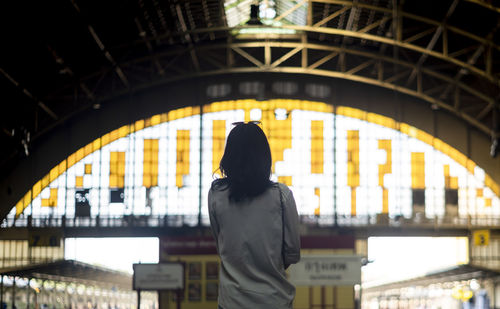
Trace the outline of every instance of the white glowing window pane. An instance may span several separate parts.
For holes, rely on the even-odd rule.
[[[250,112],[250,120],[255,121],[260,121],[262,117],[262,110],[258,109],[252,109]]]

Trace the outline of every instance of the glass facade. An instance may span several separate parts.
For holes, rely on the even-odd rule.
[[[135,122],[108,133],[72,154],[36,183],[14,207],[7,217],[53,217],[78,218],[181,215],[193,217],[193,224],[197,224],[200,213],[203,224],[208,224],[207,193],[214,178],[219,177],[218,164],[223,152],[225,139],[233,126],[232,122],[258,120],[269,139],[273,158],[272,179],[287,184],[294,193],[300,215],[316,218],[321,223],[331,225],[334,215],[339,219],[381,215],[389,216],[434,218],[500,215],[499,186],[478,166],[454,148],[418,129],[383,116],[347,107],[337,107],[319,102],[292,100],[239,100],[212,103],[199,107],[187,107]]]

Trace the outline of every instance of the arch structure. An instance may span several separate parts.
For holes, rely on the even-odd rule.
[[[470,224],[470,219],[488,219],[479,224],[499,225],[500,216],[500,187],[486,172],[465,155],[441,140],[413,126],[382,115],[346,106],[335,106],[323,102],[287,99],[258,100],[245,99],[209,103],[204,105],[179,108],[128,124],[103,135],[79,149],[57,164],[28,191],[13,207],[1,226],[24,226],[28,221],[64,218],[75,223],[104,218],[145,217],[183,217],[183,224],[208,225],[207,194],[224,150],[225,140],[234,122],[258,120],[269,139],[273,158],[272,179],[287,184],[294,192],[300,215],[306,220],[328,226],[336,224],[356,224],[356,219],[371,217],[382,218],[397,217],[422,221],[434,219],[455,224]]]
[[[72,1],[63,5],[42,3],[32,8],[36,13],[27,15],[24,6],[5,9],[14,24],[21,22],[23,26],[7,34],[6,54],[9,60],[0,70],[4,101],[15,102],[6,107],[5,115],[9,115],[1,134],[0,168],[9,172],[49,136],[80,116],[82,112],[101,107],[116,99],[155,87],[193,78],[254,73],[276,73],[285,76],[298,75],[347,80],[358,84],[372,85],[417,98],[430,110],[443,110],[481,132],[487,138],[497,140],[499,135],[499,109],[500,71],[499,8],[484,0],[408,1],[395,0],[361,1],[329,0],[261,1],[260,20],[249,22],[250,1],[234,0],[203,0],[158,3],[153,1],[123,3],[118,10],[113,2],[104,4],[100,1]],[[31,50],[38,57],[26,57],[24,50]],[[31,40],[33,28],[43,34]]]

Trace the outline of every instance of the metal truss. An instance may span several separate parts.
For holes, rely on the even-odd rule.
[[[265,72],[295,73],[339,78],[386,88],[418,98],[429,103],[432,109],[441,108],[452,113],[488,135],[495,136],[494,113],[499,110],[500,71],[494,59],[500,55],[500,45],[493,40],[500,26],[500,19],[487,35],[481,36],[448,24],[448,19],[455,14],[459,0],[452,1],[441,20],[436,20],[405,11],[400,0],[382,0],[371,2],[336,0],[310,0],[299,1],[276,17],[272,26],[247,26],[229,27],[221,1],[204,0],[199,3],[182,2],[171,4],[167,10],[160,8],[158,3],[154,2],[160,28],[153,25],[152,18],[145,10],[134,19],[138,32],[137,39],[128,46],[106,47],[90,23],[86,27],[110,65],[48,96],[76,99],[81,103],[73,114],[65,115],[37,133],[36,137],[82,110],[128,93],[181,79],[230,73]],[[307,9],[306,24],[297,26],[283,21],[303,8]],[[146,52],[118,58],[113,57],[119,49],[142,47]],[[499,9],[481,0],[466,0],[472,4],[499,13]],[[273,30],[268,33],[261,31],[263,27]],[[292,34],[276,34],[281,31]],[[141,7],[147,4],[139,1]]]
[[[202,76],[231,73],[266,72],[297,73],[340,78],[387,88],[424,100],[436,107],[448,110],[486,133],[490,134],[490,128],[481,121],[495,104],[495,98],[475,89],[464,82],[433,69],[420,66],[416,63],[384,55],[377,52],[369,52],[354,48],[340,47],[326,44],[308,43],[304,35],[301,41],[282,42],[272,41],[261,41],[212,44],[196,47],[196,52],[203,64],[190,63],[194,48],[190,46],[134,60],[122,65],[123,69],[129,71],[137,71],[138,67],[149,67],[151,61],[157,61],[163,64],[162,69],[166,77],[135,86],[136,90],[176,80]],[[103,98],[108,100],[116,95],[125,94],[125,90]],[[474,100],[473,111],[467,102]],[[190,66],[199,69],[189,70]],[[282,55],[277,58],[272,55]]]

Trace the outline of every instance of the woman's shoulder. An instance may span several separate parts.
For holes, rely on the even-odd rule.
[[[210,191],[223,191],[227,190],[229,186],[228,182],[226,178],[220,178],[214,180],[211,185]]]
[[[276,182],[272,184],[274,185],[272,186],[274,186],[285,193],[286,192],[291,192],[290,188],[285,184],[283,183]]]

